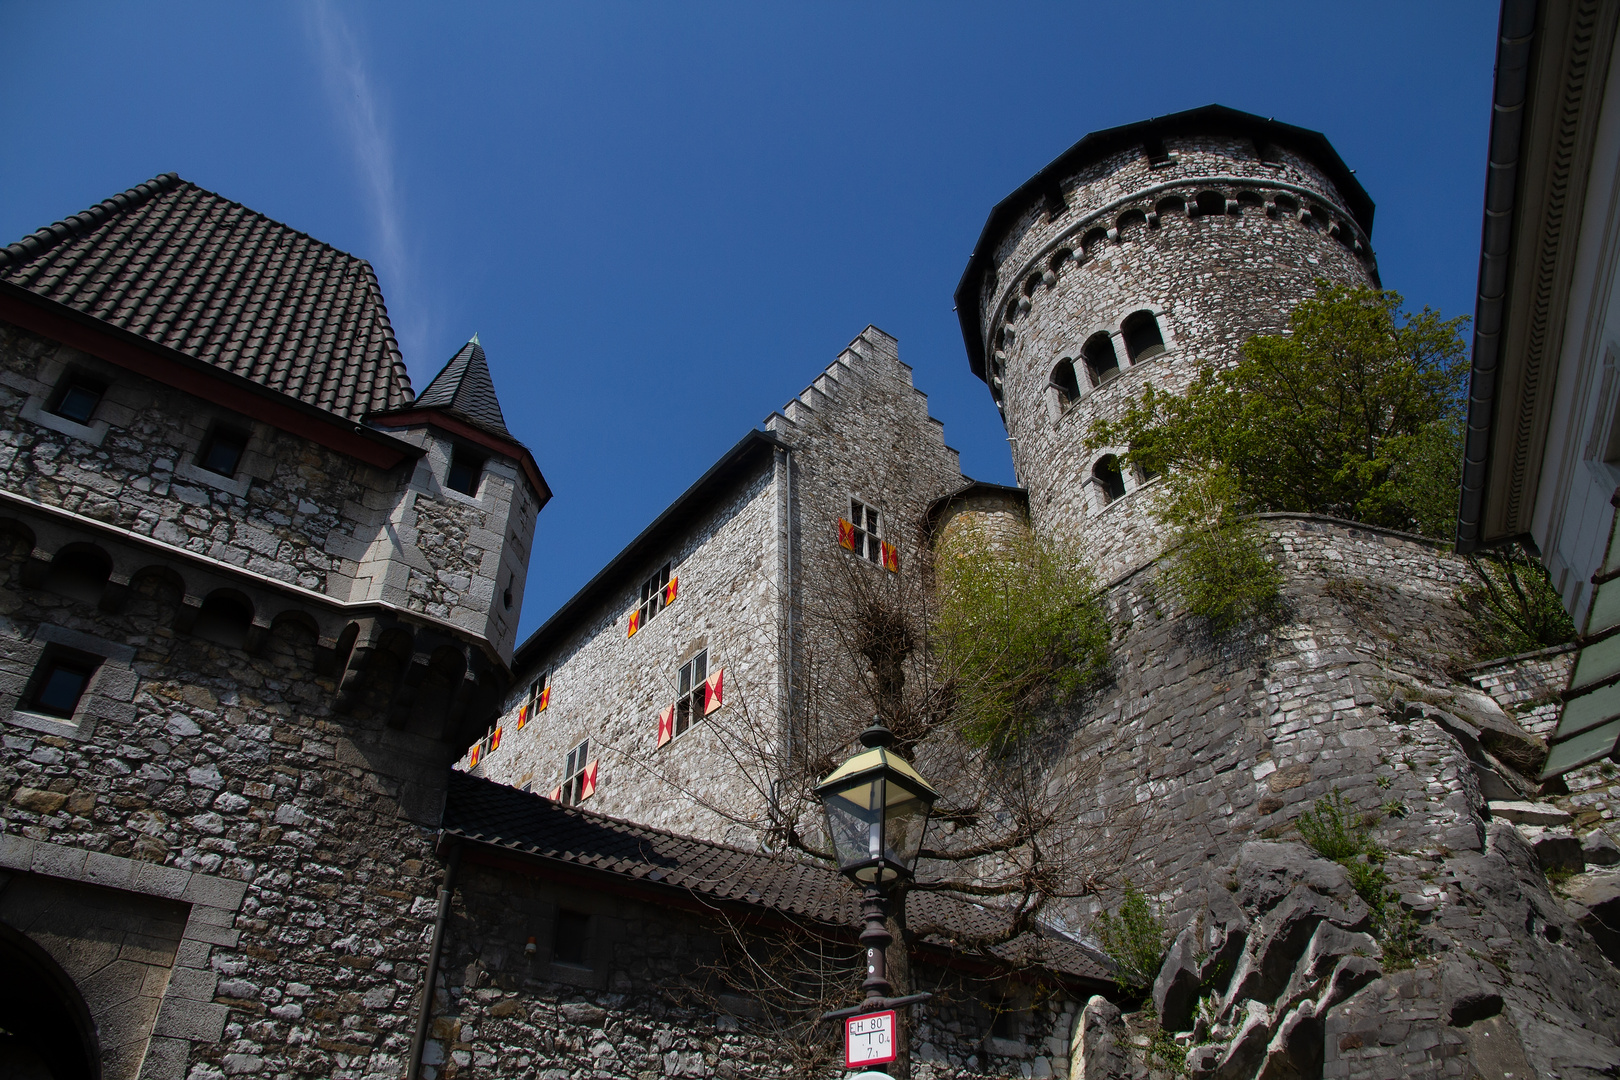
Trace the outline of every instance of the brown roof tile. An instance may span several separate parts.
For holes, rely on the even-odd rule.
[[[557,804],[544,797],[453,770],[441,826],[445,834],[501,849],[691,891],[707,897],[766,907],[788,917],[848,928],[859,925],[859,902],[854,888],[828,866],[708,842]],[[1035,967],[1102,986],[1111,982],[1106,960],[1079,943],[1052,932],[1027,933],[1008,942],[962,951],[1016,968]],[[908,897],[908,921],[935,948],[954,952],[961,943],[993,940],[1006,919],[993,910],[938,893],[917,891]]]
[[[369,264],[169,173],[155,178],[0,249],[0,280],[348,419],[411,404],[412,390],[374,272]]]

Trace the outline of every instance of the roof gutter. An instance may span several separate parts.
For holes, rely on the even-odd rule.
[[[1535,41],[1538,0],[1503,0],[1498,34],[1484,214],[1474,328],[1474,342],[1457,535],[1457,552],[1466,554],[1480,549],[1486,485],[1490,466],[1490,450],[1497,411],[1502,339],[1520,174],[1530,61]]]

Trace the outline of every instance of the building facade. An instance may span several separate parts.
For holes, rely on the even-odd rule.
[[[807,628],[819,598],[837,590],[851,571],[879,580],[917,562],[926,543],[921,527],[927,505],[964,485],[957,459],[890,336],[870,326],[808,388],[741,441],[524,644],[516,656],[517,689],[493,731],[460,764],[478,775],[543,793],[611,815],[700,837],[747,845],[759,844],[783,761],[793,755],[804,711],[831,674]]]

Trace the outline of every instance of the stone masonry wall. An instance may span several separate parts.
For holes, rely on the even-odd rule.
[[[512,463],[492,457],[477,500],[442,487],[450,443],[425,428],[399,433],[426,450],[422,459],[388,472],[0,321],[0,489],[213,561],[341,602],[384,601],[487,637],[510,656],[536,501]],[[68,371],[84,373],[108,386],[88,425],[75,424],[47,411],[50,396]],[[194,464],[198,451],[217,423],[251,433],[234,478],[211,473]],[[119,552],[114,577],[125,580],[148,567],[146,562],[122,566]],[[513,607],[504,607],[496,581],[513,588]]]
[[[741,926],[694,904],[617,895],[549,877],[544,870],[466,863],[458,884],[441,970],[424,1076],[428,1080],[494,1077],[550,1080],[692,1078],[765,1078],[796,1075],[794,1053],[762,1023],[765,1003],[745,986],[719,975],[736,955],[726,947]],[[1070,1025],[1078,1004],[1062,993],[1002,980],[982,980],[923,963],[915,971],[919,986],[936,994],[934,1000],[913,1010],[914,1074],[920,1080],[955,1080],[978,1076],[1067,1076]],[[584,964],[554,963],[552,951],[558,910],[589,918]],[[1006,1038],[992,1035],[992,1008],[1012,1009]],[[828,1023],[821,1032],[826,1050],[838,1051],[839,1027]],[[852,962],[844,991],[853,996],[857,968]],[[531,937],[537,946],[532,957],[523,948]]]
[[[1277,165],[1259,161],[1248,141],[1208,137],[1169,142],[1174,164],[1154,168],[1139,150],[1122,153],[1091,167],[1064,186],[1068,207],[1052,221],[1036,211],[1012,231],[1000,249],[994,289],[985,289],[988,378],[1010,436],[1016,474],[1027,489],[1036,532],[1079,536],[1091,553],[1098,576],[1107,581],[1157,553],[1161,543],[1141,477],[1125,473],[1127,495],[1110,503],[1091,475],[1098,458],[1128,447],[1084,447],[1093,421],[1119,416],[1149,385],[1180,394],[1205,366],[1231,364],[1250,335],[1283,331],[1291,308],[1313,292],[1317,278],[1359,286],[1376,280],[1370,254],[1330,183],[1305,162],[1286,154]],[[1131,364],[1120,332],[1124,317],[1144,308],[1156,315],[1166,351]],[[1081,356],[1082,346],[1097,332],[1109,332],[1121,367],[1118,376],[1091,389]],[[1065,409],[1051,383],[1054,369],[1063,358],[1075,362],[1083,397]],[[1212,191],[1225,201],[1226,213],[1198,213],[1197,196]]]
[[[595,811],[714,840],[740,839],[716,805],[761,815],[764,800],[748,790],[734,790],[740,771],[729,755],[725,729],[739,724],[760,730],[768,741],[779,727],[777,627],[780,598],[776,536],[777,506],[776,469],[769,460],[683,535],[671,535],[663,552],[625,577],[616,593],[546,656],[518,674],[517,689],[502,719],[502,744],[470,770],[477,775],[546,793],[562,783],[566,753],[583,739],[591,740],[591,757],[599,761],[597,791],[585,805]],[[708,672],[724,669],[724,707],[660,748],[656,744],[659,711],[676,699],[678,669],[700,650],[707,650]],[[627,636],[629,615],[638,605],[640,585],[667,561],[678,584],[676,601],[644,625],[634,637]],[[516,719],[530,681],[548,671],[551,689],[550,705],[519,730]],[[757,770],[740,783],[760,782]]]
[[[805,610],[826,599],[849,569],[885,582],[885,571],[838,547],[836,521],[849,515],[852,496],[881,511],[884,537],[900,548],[901,574],[915,573],[923,546],[921,523],[929,502],[962,486],[959,463],[898,355],[895,339],[869,327],[814,384],[765,425],[792,447],[784,461],[768,466],[621,584],[615,598],[585,618],[554,652],[517,673],[518,688],[502,719],[502,744],[474,769],[477,774],[546,794],[558,784],[568,749],[588,737],[599,762],[599,787],[589,806],[596,811],[704,838],[752,846],[786,745],[783,665],[794,666],[796,709],[804,707]],[[725,707],[661,748],[656,747],[657,714],[675,698],[678,669],[700,648],[707,648],[709,670],[725,669]],[[629,639],[626,621],[639,596],[639,587],[668,558],[679,581],[678,600]],[[550,671],[551,706],[519,732],[515,720],[529,681]],[[783,630],[784,575],[791,573],[791,630]],[[782,550],[783,516],[791,518],[792,553]]]
[[[430,849],[448,755],[440,744],[386,728],[379,719],[334,716],[335,681],[314,674],[314,635],[295,622],[280,622],[259,656],[174,631],[180,595],[160,573],[138,578],[122,613],[102,612],[95,602],[25,585],[20,575],[30,540],[7,531],[0,580],[0,686],[7,722],[0,724],[0,821],[7,865],[69,880],[89,864],[89,881],[115,886],[148,878],[162,895],[194,901],[189,880],[203,877],[239,888],[230,905],[193,912],[177,964],[187,977],[173,1014],[158,1020],[160,1036],[193,1040],[171,1074],[203,1080],[229,1075],[394,1078],[402,1071],[439,873]],[[13,707],[44,647],[62,643],[108,656],[90,689],[98,715],[51,723]]]

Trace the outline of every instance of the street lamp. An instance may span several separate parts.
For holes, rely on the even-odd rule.
[[[865,926],[859,940],[867,947],[866,999],[860,1006],[827,1014],[828,1018],[858,1015],[923,1000],[928,994],[889,998],[891,987],[886,976],[886,948],[893,940],[886,927],[888,885],[911,876],[921,847],[928,817],[939,794],[909,763],[889,749],[894,735],[878,720],[859,737],[866,748],[833,771],[814,789],[825,809],[828,830],[840,870],[862,888]]]

